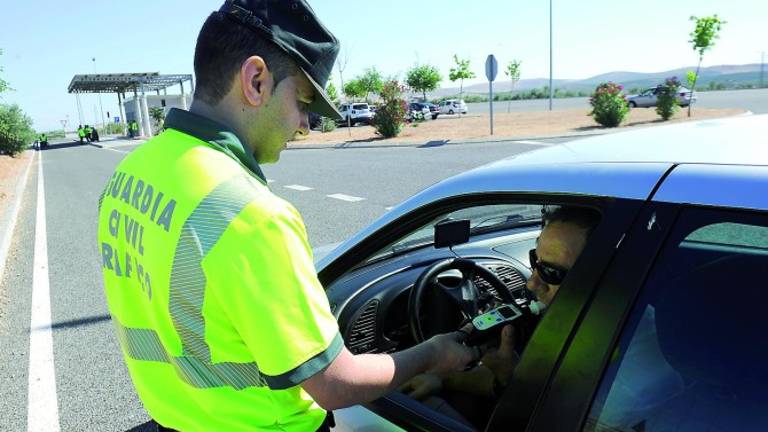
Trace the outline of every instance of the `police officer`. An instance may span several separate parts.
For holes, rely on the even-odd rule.
[[[354,355],[346,349],[324,291],[316,275],[304,223],[294,207],[271,192],[259,164],[276,162],[289,139],[308,133],[308,111],[338,119],[340,115],[323,90],[339,50],[338,40],[320,23],[305,0],[229,0],[206,20],[198,36],[194,62],[197,84],[190,112],[173,109],[166,116],[165,131],[130,154],[118,166],[99,200],[99,241],[107,302],[131,378],[148,414],[163,428],[187,431],[234,431],[257,430],[304,431],[327,430],[333,421],[328,411],[380,398],[420,372],[460,370],[478,354],[460,343],[461,333],[442,334],[398,354]]]
[[[82,125],[79,125],[77,131],[78,136],[81,144],[83,143],[85,136],[85,130]]]
[[[41,133],[38,140],[39,142],[39,148],[45,148],[48,146],[48,142],[47,135],[46,133]]]

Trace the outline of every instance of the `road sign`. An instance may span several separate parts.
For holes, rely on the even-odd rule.
[[[487,57],[485,66],[486,76],[489,81],[492,82],[494,81],[497,75],[498,71],[498,63],[494,55],[492,54]]]
[[[114,123],[120,123],[120,117],[116,117],[118,116],[114,117]]]
[[[498,70],[498,63],[494,55],[492,54],[487,57],[485,66],[486,76],[489,82],[489,93],[490,115],[490,135],[494,135],[493,126],[493,104],[494,100],[493,91],[493,82],[497,76]]]

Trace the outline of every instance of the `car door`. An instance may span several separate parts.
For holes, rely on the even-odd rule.
[[[562,294],[541,321],[527,347],[519,367],[522,382],[514,384],[517,389],[523,389],[525,402],[520,404],[515,412],[526,422],[556,363],[580,314],[581,308],[586,304],[604,269],[610,261],[614,251],[614,246],[629,227],[643,204],[642,200],[604,199],[595,200],[581,197],[569,200],[573,204],[589,204],[600,208],[604,217],[592,235],[589,243],[562,286]],[[366,408],[387,420],[407,430],[444,431],[463,430],[461,424],[398,392],[394,392],[384,397],[365,405]],[[510,430],[505,427],[494,426],[491,430]],[[514,201],[514,197],[505,198]],[[562,195],[558,200],[563,201]]]
[[[768,316],[762,310],[768,299],[764,280],[768,279],[768,200],[762,192],[768,185],[768,167],[692,166],[682,165],[672,172],[622,243],[551,382],[549,389],[528,425],[528,430],[646,431],[661,430],[768,430],[764,387],[768,380],[764,366],[768,345],[764,336],[768,328]]]
[[[653,95],[653,89],[646,89],[636,98],[636,102],[638,107],[648,107],[654,104],[652,99]]]

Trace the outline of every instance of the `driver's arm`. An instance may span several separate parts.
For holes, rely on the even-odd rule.
[[[321,407],[328,411],[374,400],[392,391],[417,374],[430,370],[442,372],[454,371],[462,368],[474,358],[474,350],[458,343],[465,335],[459,332],[438,335],[425,342],[403,351],[392,354],[370,354],[354,355],[344,347],[336,358],[324,369],[305,381],[301,385]]]

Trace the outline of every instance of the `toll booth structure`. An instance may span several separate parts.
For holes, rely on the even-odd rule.
[[[78,95],[84,93],[112,93],[117,94],[120,113],[120,121],[124,135],[126,131],[126,117],[123,103],[127,93],[133,93],[133,111],[139,126],[140,135],[144,137],[152,137],[153,133],[147,100],[147,93],[155,91],[158,96],[162,90],[165,95],[168,87],[179,85],[181,90],[181,109],[188,109],[184,83],[189,82],[189,94],[194,94],[194,86],[192,74],[178,74],[162,75],[157,72],[144,73],[87,74],[74,76],[68,88],[68,93]]]

